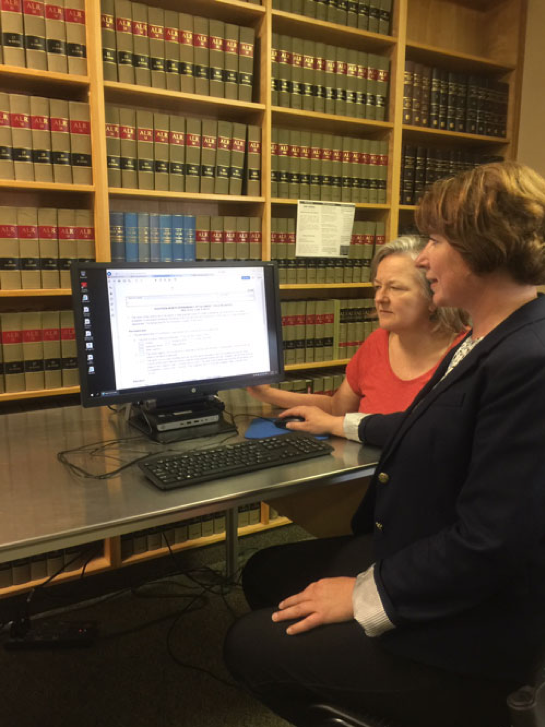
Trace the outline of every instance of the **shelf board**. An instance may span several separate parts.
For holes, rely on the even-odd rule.
[[[285,366],[285,370],[288,371],[315,369],[338,366],[346,366],[351,359],[341,359],[337,360],[319,362],[296,364],[289,364]]]
[[[449,50],[418,42],[408,40],[406,44],[406,56],[411,60],[428,64],[445,64],[450,69],[457,71],[468,71],[490,73],[507,73],[515,70],[515,66],[511,64],[499,63],[484,57]]]
[[[376,204],[366,203],[354,203],[356,208],[356,209],[379,210],[390,210],[390,204],[382,204],[374,203]],[[271,198],[271,204],[280,205],[296,205],[300,200],[295,199],[283,198]],[[320,200],[305,200],[303,201],[318,202],[330,202],[332,201]],[[352,204],[347,202],[346,204]]]
[[[5,290],[7,289],[0,290],[0,298],[18,298],[41,297],[48,297],[71,296],[72,292],[71,289],[46,289],[40,288],[38,289],[21,289]]]
[[[393,123],[385,121],[376,121],[303,110],[278,107],[272,107],[272,118],[273,124],[296,124],[300,129],[300,122],[304,120],[306,129],[323,131],[337,134],[344,132],[361,134],[362,131],[374,133],[390,131],[393,127]]]
[[[360,288],[368,289],[373,287],[372,283],[368,282],[366,283],[335,283],[313,284],[280,284],[279,286],[280,290],[313,290],[320,289],[318,290],[329,289],[362,289]]]
[[[16,66],[0,64],[0,70],[1,84],[2,88],[7,88],[14,91],[32,91],[38,93],[42,93],[45,86],[48,90],[57,92],[62,91],[73,92],[77,90],[86,92],[89,87],[89,78],[86,76],[75,75],[24,68]]]
[[[442,140],[446,142],[464,142],[464,145],[480,146],[487,145],[491,146],[496,145],[508,145],[510,141],[509,137],[496,137],[441,130],[409,125],[402,126],[404,140],[420,141],[427,143],[434,141]]]
[[[46,578],[30,581],[20,584],[9,586],[4,588],[0,588],[0,597],[8,596],[30,590],[44,584],[51,576],[47,576]],[[89,562],[85,569],[85,575],[100,573],[111,569],[111,563],[106,557],[98,557]],[[63,571],[57,575],[52,583],[56,584],[58,583],[81,578],[82,574],[82,568],[72,571]]]
[[[290,35],[309,40],[322,41],[335,45],[370,51],[381,51],[388,50],[397,44],[397,38],[390,36],[366,31],[346,26],[273,9],[272,14],[273,28],[274,32]]]
[[[236,204],[245,203],[251,204],[260,203],[264,203],[265,197],[258,197],[239,195],[226,195],[163,191],[117,188],[109,188],[109,195],[116,197],[125,197],[149,199],[167,199],[183,201],[183,200],[199,202],[238,203]]]
[[[416,210],[416,205],[401,205],[400,203],[399,208],[399,210],[402,211],[412,211]]]
[[[181,5],[180,0],[162,0],[160,6],[166,10],[182,10],[193,15],[199,15],[229,22],[251,25],[257,22],[263,18],[266,12],[266,8],[264,6],[238,0],[185,0]]]
[[[194,94],[178,92],[168,90],[111,81],[104,81],[105,100],[110,103],[127,103],[139,105],[160,106],[161,109],[180,110],[199,113],[203,113],[215,118],[220,117],[228,120],[246,118],[252,113],[263,114],[265,110],[265,105],[261,104]]]
[[[68,387],[44,390],[24,391],[0,394],[0,403],[4,401],[16,401],[24,399],[26,400],[45,397],[50,397],[64,395],[76,394],[80,393],[80,389],[79,385],[74,387]]]
[[[0,179],[0,190],[29,191],[61,192],[78,193],[93,193],[95,190],[94,185],[89,185],[69,184],[50,182],[22,181]]]

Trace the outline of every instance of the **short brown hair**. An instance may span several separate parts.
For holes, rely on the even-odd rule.
[[[510,161],[483,165],[452,178],[437,181],[425,194],[415,213],[416,223],[422,234],[440,234],[458,251],[475,274],[480,275],[504,269],[520,284],[541,284],[545,282],[545,180],[532,169],[516,162]]]

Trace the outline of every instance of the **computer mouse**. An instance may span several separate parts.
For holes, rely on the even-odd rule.
[[[305,421],[304,417],[296,416],[288,416],[283,418],[277,418],[273,420],[273,424],[277,427],[283,429],[287,429],[286,424],[289,422],[303,422]]]

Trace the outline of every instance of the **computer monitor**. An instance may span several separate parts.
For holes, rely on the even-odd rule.
[[[253,261],[230,262],[157,263],[73,263],[71,273],[78,358],[81,376],[81,400],[84,407],[132,403],[130,423],[155,440],[166,442],[215,434],[235,427],[222,418],[223,403],[217,397],[217,391],[280,381],[283,376],[282,336],[277,271],[274,263]]]

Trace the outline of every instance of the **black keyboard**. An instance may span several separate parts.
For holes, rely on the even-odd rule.
[[[140,462],[139,465],[148,479],[160,489],[167,490],[234,475],[244,474],[257,470],[309,459],[331,453],[333,449],[330,445],[307,434],[291,433],[259,439],[248,440],[238,443],[221,445],[210,449],[182,452]]]

